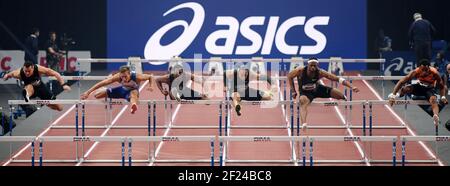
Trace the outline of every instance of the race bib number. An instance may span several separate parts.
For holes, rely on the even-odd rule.
[[[302,89],[305,90],[309,91],[314,90],[315,90],[317,86],[315,85],[317,84],[304,84],[306,85],[302,85]]]

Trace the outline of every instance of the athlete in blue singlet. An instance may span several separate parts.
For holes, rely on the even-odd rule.
[[[87,99],[90,94],[94,91],[100,88],[116,82],[120,83],[122,85],[112,88],[104,88],[100,90],[95,93],[95,98],[99,99],[107,97],[110,98],[114,98],[125,99],[131,103],[131,113],[134,114],[137,109],[137,104],[139,97],[139,86],[141,82],[149,80],[150,91],[151,90],[153,78],[153,75],[149,74],[141,74],[131,70],[129,66],[123,66],[119,68],[119,73],[115,74],[112,76],[96,84],[84,93],[81,95],[81,99]]]

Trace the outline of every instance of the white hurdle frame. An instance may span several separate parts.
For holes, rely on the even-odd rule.
[[[77,105],[75,126],[64,125],[60,126],[54,126],[51,128],[60,129],[76,129],[76,137],[78,134],[79,125],[78,118],[78,113],[79,105],[81,105],[82,113],[81,126],[82,136],[84,133],[85,129],[102,129],[108,127],[108,123],[106,126],[85,126],[84,118],[85,116],[84,105],[110,105],[109,109],[113,105],[121,105],[130,104],[126,101],[122,100],[37,100],[30,100],[28,103],[23,100],[9,100],[7,104],[10,104],[10,112],[13,112],[12,105],[20,105],[18,104],[31,105],[64,104]],[[366,127],[366,121],[365,106],[370,105],[369,109],[372,109],[371,105],[381,105],[388,104],[388,100],[355,100],[353,101],[315,101],[310,105],[315,106],[346,106],[359,105],[363,106],[363,120],[361,126],[357,125],[349,125],[347,120],[347,124],[342,126],[311,126],[308,128],[343,129],[363,129],[363,135],[366,135],[366,129],[369,128],[369,133],[371,136],[373,128],[388,129],[401,129],[405,126],[372,126],[372,112],[368,112],[370,113],[369,127]],[[169,100],[140,100],[139,104],[148,106],[148,121],[147,126],[113,126],[113,128],[130,129],[148,129],[150,135],[151,130],[153,127],[153,134],[155,134],[157,128],[166,128],[169,126],[156,126],[156,105],[178,104],[215,105],[221,106],[232,101],[216,100],[184,100],[180,102]],[[301,127],[298,118],[297,121],[297,126],[294,125],[294,108],[298,103],[293,100],[286,101],[242,101],[241,105],[258,105],[262,104],[273,103],[291,106],[290,119],[290,126],[292,134],[294,134],[294,129],[297,128],[297,135],[301,135],[299,133]],[[215,124],[204,126],[174,126],[175,128],[184,129],[219,129],[220,135],[222,131],[222,117],[226,117],[222,112],[226,109],[221,109],[219,115],[219,125]],[[420,100],[396,100],[394,105],[406,105],[410,104],[417,105],[429,105],[428,101]],[[287,127],[283,125],[267,126],[262,127],[254,126],[230,126],[234,129],[252,129],[256,128],[269,129],[283,129]],[[153,118],[149,115],[153,114]],[[153,112],[150,112],[153,107]],[[227,126],[223,127],[226,129]]]
[[[405,147],[407,142],[418,142],[422,141],[437,142],[450,142],[450,136],[352,136],[217,136],[122,136],[44,136],[40,137],[32,136],[0,136],[0,142],[31,142],[31,156],[30,160],[19,159],[13,159],[11,163],[31,163],[31,167],[35,165],[35,152],[38,147],[38,162],[40,167],[45,163],[77,163],[81,159],[69,160],[62,160],[50,159],[44,160],[43,155],[43,142],[86,142],[91,141],[102,142],[121,142],[122,148],[121,160],[83,160],[87,163],[122,163],[122,166],[130,166],[134,163],[148,163],[152,162],[159,163],[210,163],[212,167],[218,162],[220,166],[226,162],[231,163],[292,163],[297,162],[304,166],[309,165],[328,163],[359,163],[363,164],[366,160],[372,163],[390,163],[394,166],[400,163],[404,166],[407,163],[438,163],[437,157],[431,160],[406,160],[406,152]],[[314,144],[317,142],[392,142],[392,160],[386,160],[367,159],[365,151],[363,159],[358,160],[314,160]],[[132,148],[131,144],[134,142],[189,142],[193,141],[202,142],[210,142],[210,159],[197,159],[191,160],[185,159],[175,160],[162,160],[154,159],[154,151],[149,150],[149,159],[145,160],[132,160]],[[295,152],[293,147],[291,147],[291,155],[290,159],[280,160],[234,160],[226,158],[224,150],[228,142],[250,142],[259,143],[282,142],[302,143],[301,151],[297,155],[298,159],[293,159]],[[397,155],[397,142],[402,142],[401,152],[402,152],[401,162],[398,162]],[[216,138],[219,143],[219,156],[216,160],[213,150],[217,147]],[[309,145],[309,152],[307,155],[306,148]]]
[[[192,62],[196,63],[196,62],[200,63],[217,62],[221,63],[232,62],[282,62],[286,63],[295,62],[304,62],[304,59],[280,58],[227,58],[229,59],[223,58],[215,58],[211,59],[199,58],[173,58],[171,59],[134,59],[134,62],[148,63],[155,62],[169,62],[167,63],[176,62]],[[385,63],[386,59],[362,59],[340,58],[319,58],[318,61],[327,63],[331,62],[358,63]],[[119,63],[130,62],[130,58],[81,58],[77,60],[78,62],[101,63]]]
[[[212,62],[220,62],[224,63],[233,62],[268,62],[281,63],[300,62],[304,62],[306,59],[265,59],[261,58],[237,59],[175,59],[160,60],[148,59],[133,59],[142,62],[199,62],[203,63]],[[43,105],[50,104],[62,104],[103,105],[123,105],[128,103],[124,101],[119,101],[81,100],[34,100],[30,102],[19,102],[22,100],[9,100],[13,103],[22,104],[39,104]],[[360,105],[380,105],[387,104],[387,100],[380,101],[378,100],[360,100],[348,102],[338,101],[315,102],[311,105],[332,106],[336,106],[341,105],[345,106]],[[140,104],[148,104],[149,106],[152,104],[197,104],[201,105],[206,104],[218,105],[227,104],[227,102],[220,100],[216,102],[212,100],[191,101],[187,101],[179,103],[175,101],[153,100],[141,100]],[[404,77],[402,76],[339,76],[351,80],[398,80]],[[385,59],[346,59],[338,58],[338,62],[353,63],[380,63],[384,66]],[[116,63],[123,62],[130,62],[130,58],[126,59],[78,59],[79,62],[103,63],[108,62]],[[102,80],[107,78],[109,76],[63,76],[63,79],[68,80],[76,80],[80,81],[87,80]],[[311,136],[306,139],[312,141],[316,140],[320,141],[333,140],[339,141],[344,136],[326,136],[322,139],[323,136]],[[429,103],[425,101],[397,100],[394,105],[406,105],[410,104],[415,105],[429,105]],[[365,126],[310,126],[308,128],[362,128]],[[179,126],[179,128],[221,128],[221,124],[218,126]],[[115,126],[112,128],[149,128],[146,126]],[[375,126],[372,128],[406,128],[403,126]],[[320,62],[336,62],[336,59],[326,58],[324,59],[319,59]],[[370,137],[375,137],[376,140],[378,136],[359,136],[362,137],[358,141],[370,140]],[[257,128],[257,126],[232,126],[229,128]],[[297,103],[294,101],[285,101],[279,102],[283,105]],[[286,128],[286,126],[264,126],[263,128]],[[54,126],[51,128],[74,128],[74,126]],[[242,102],[245,104],[257,105],[263,102]],[[86,128],[105,128],[108,126],[86,126]],[[305,136],[291,136],[287,138],[294,138],[299,137],[303,140]],[[405,138],[405,141],[414,141],[415,138]],[[286,80],[286,77],[280,77],[274,79],[282,80]],[[168,126],[158,126],[153,129],[160,128],[165,128]],[[432,142],[431,138],[419,138],[422,139],[428,139]],[[172,128],[177,128],[177,126],[172,126]],[[277,136],[273,138],[277,141]],[[48,79],[54,79],[52,76]],[[421,140],[425,142],[429,140]],[[210,77],[213,79],[217,77]],[[409,162],[415,162],[414,160]],[[404,136],[408,137],[412,136]]]
[[[405,76],[338,76],[336,77],[341,77],[346,79],[349,80],[394,80],[399,80]],[[98,81],[106,79],[111,76],[61,76],[64,80],[83,81]],[[206,77],[205,80],[222,80],[223,76],[203,76]],[[287,80],[287,77],[283,76],[279,77],[274,77],[271,79],[282,80]],[[42,78],[47,78],[50,80],[56,80],[56,78],[54,77],[44,77]],[[162,77],[160,76],[153,76],[156,77]]]
[[[288,63],[294,62],[296,63],[301,62],[305,62],[306,60],[302,58],[264,58],[260,57],[248,58],[211,58],[207,59],[199,58],[184,58],[176,57],[169,59],[142,59],[138,57],[132,57],[128,58],[113,58],[109,59],[105,58],[84,58],[78,59],[79,62],[100,63],[139,63],[160,62],[177,63],[182,62],[205,63],[213,62],[218,63],[254,62],[257,63],[263,62],[267,62],[280,63],[280,65],[284,65]],[[334,62],[333,63],[339,62],[348,63],[384,63],[387,61],[384,59],[361,59],[341,58],[332,57],[328,58],[323,58],[317,59],[321,62],[326,63]],[[350,80],[359,80],[368,79],[377,80],[381,80],[400,79],[400,76],[396,77],[392,77],[378,76],[365,77],[355,76],[341,76]],[[103,80],[109,76],[68,76],[64,77],[67,80]],[[406,128],[403,126],[376,126],[373,128]],[[342,128],[342,126],[317,126],[319,128]],[[277,125],[273,126],[265,126],[260,128],[284,128]],[[70,128],[73,126],[55,126],[55,128]],[[356,128],[363,128],[363,126],[354,126],[350,125],[345,127]],[[232,126],[239,128],[253,128],[250,126]],[[209,77],[208,80],[216,79],[220,79],[223,77]],[[205,127],[206,126],[186,126],[189,128]],[[286,77],[280,77],[275,79],[283,80],[286,82]],[[104,127],[100,126],[93,128],[105,128],[109,126],[106,123]],[[134,128],[141,128],[144,126],[128,126]],[[207,126],[206,127],[211,128],[215,128],[215,125]],[[167,126],[158,126],[158,128],[167,128]],[[286,90],[286,83],[284,85],[284,93]],[[287,70],[282,66],[280,70]],[[287,98],[285,92],[285,100]],[[316,126],[312,126],[314,129]],[[165,111],[167,114],[167,109]]]
[[[413,160],[406,160],[406,146],[407,142],[435,142],[435,150],[436,156],[438,155],[438,142],[449,142],[450,140],[450,136],[400,136],[401,146],[401,150],[402,154],[401,159],[401,165],[404,166],[408,163],[415,163],[419,162],[428,163],[436,163],[439,161],[437,157],[430,157],[433,159],[427,161]]]
[[[210,163],[213,167],[216,161],[214,157],[215,140],[216,136],[102,136],[44,136],[40,137],[32,136],[0,136],[0,142],[31,142],[31,160],[22,160],[12,159],[11,163],[30,163],[33,167],[35,164],[35,143],[39,142],[39,166],[41,166],[45,163],[77,163],[82,161],[86,163],[117,163],[121,162],[124,167],[128,162],[128,166],[132,166],[132,163],[149,163],[153,162],[160,163],[178,163],[182,162],[189,163]],[[74,160],[59,160],[53,159],[43,160],[43,142],[80,142],[121,142],[122,149],[121,160],[82,160],[79,156],[77,149]],[[155,154],[155,149],[149,149],[149,159],[145,160],[132,160],[132,143],[134,142],[205,142],[209,142],[210,152],[210,158],[206,159],[191,159],[157,160]]]
[[[293,162],[301,163],[304,167],[308,163],[313,167],[313,162],[318,163],[364,163],[367,161],[381,163],[391,163],[394,167],[397,163],[396,148],[396,144],[398,140],[397,136],[219,136],[220,151],[219,164],[221,167],[225,162],[232,163],[295,163]],[[313,142],[325,142],[392,142],[392,160],[378,160],[368,159],[365,152],[363,158],[359,160],[350,160],[346,159],[336,160],[313,160]],[[291,142],[294,144],[302,144],[301,150],[301,154],[298,152],[297,156],[294,156],[295,152],[293,146],[291,149],[291,157],[287,160],[234,160],[230,159],[226,156],[227,152],[223,152],[226,148],[227,142],[251,142],[260,143],[281,142]],[[306,151],[307,142],[309,145],[309,158],[307,158]],[[297,159],[293,159],[293,157],[301,157]],[[299,147],[298,151],[300,151]]]

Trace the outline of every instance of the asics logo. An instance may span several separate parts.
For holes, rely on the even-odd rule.
[[[204,43],[205,48],[208,53],[215,55],[251,55],[259,53],[261,55],[270,55],[274,44],[278,51],[287,55],[311,55],[318,54],[324,50],[327,43],[327,39],[325,35],[315,27],[319,25],[325,26],[329,24],[330,16],[315,16],[308,19],[304,16],[297,16],[289,18],[283,22],[279,16],[272,16],[268,17],[262,16],[251,16],[246,18],[241,22],[233,16],[218,16],[214,25],[222,27],[227,25],[227,29],[218,29],[209,34]],[[145,59],[169,59],[180,54],[189,47],[198,34],[203,24],[205,17],[205,9],[198,3],[192,2],[188,2],[175,6],[163,14],[163,17],[179,9],[191,9],[194,13],[193,18],[189,25],[185,20],[175,20],[163,26],[154,33],[147,42],[144,52]],[[286,35],[290,29],[298,26],[302,26],[306,36],[315,42],[315,45],[310,45],[304,46],[300,45],[288,44],[285,39]],[[185,30],[176,40],[169,44],[164,46],[160,45],[160,40],[168,31],[177,26],[182,26]],[[250,41],[251,45],[240,45],[236,43],[239,35]],[[265,33],[261,34],[257,32],[251,27],[265,26]],[[224,43],[218,44],[218,40],[224,40]],[[156,65],[162,63],[152,63]]]
[[[202,6],[198,3],[188,2],[189,3],[184,3],[172,8],[163,14],[163,17],[177,10],[182,9],[189,8],[194,11],[194,15],[192,20],[190,24],[183,20],[177,20],[169,23],[165,25],[158,30],[151,36],[146,45],[144,51],[144,55],[146,59],[169,59],[174,56],[180,54],[190,45],[197,35],[200,30],[204,20],[205,16],[205,12]],[[184,29],[183,33],[174,41],[167,45],[163,46],[159,43],[164,34],[173,28],[178,26],[182,26]],[[155,64],[162,64],[160,63],[152,63]]]

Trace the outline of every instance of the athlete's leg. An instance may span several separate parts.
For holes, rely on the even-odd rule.
[[[26,85],[22,91],[22,95],[23,95],[25,101],[27,102],[29,101],[31,96],[34,95],[35,91],[33,86],[30,84],[28,85]]]
[[[271,91],[264,91],[258,90],[258,93],[262,93],[261,98],[261,100],[272,100],[273,98],[273,92]]]
[[[415,88],[411,85],[407,85],[409,86],[405,86],[400,89],[400,97],[402,97],[406,94],[410,94],[413,93],[414,89]]]
[[[240,94],[237,92],[233,92],[232,95],[232,100],[233,98],[232,105],[235,109],[238,116],[242,115],[241,114],[240,112],[241,108],[240,104],[241,100]]]
[[[133,114],[135,113],[137,109],[137,105],[139,100],[139,94],[138,90],[132,90],[130,93],[129,97],[131,105],[131,113]]]
[[[333,88],[330,93],[330,96],[335,99],[342,99],[346,100],[346,98],[342,92],[335,88]]]
[[[48,107],[54,110],[61,111],[63,110],[63,106],[58,104],[51,104],[47,105]]]
[[[302,128],[305,130],[307,126],[307,116],[308,112],[307,108],[310,102],[311,102],[309,98],[307,96],[303,95],[301,95],[299,99],[301,107],[300,112],[301,121],[302,125]]]
[[[105,87],[103,87],[99,89],[95,92],[94,97],[97,99],[99,99],[107,97],[107,93],[108,89]]]

